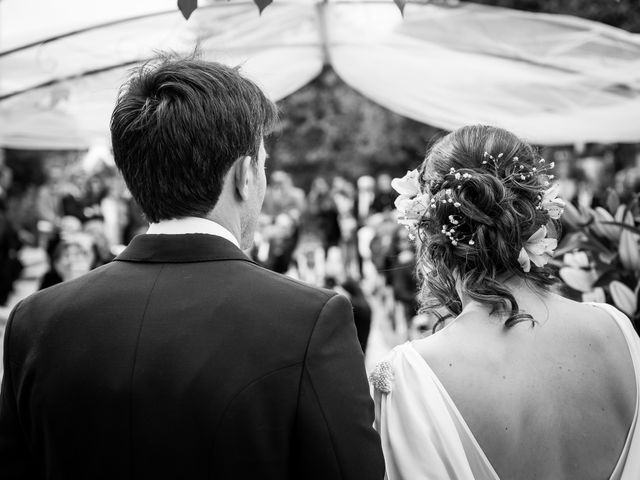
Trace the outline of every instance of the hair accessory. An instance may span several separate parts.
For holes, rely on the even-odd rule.
[[[403,178],[394,178],[391,183],[392,187],[400,194],[395,201],[394,204],[400,215],[397,222],[405,226],[410,232],[410,238],[415,239],[414,233],[422,217],[430,205],[434,209],[434,201],[428,193],[421,193],[421,189],[419,179],[419,173],[417,170],[408,171]]]
[[[524,272],[529,272],[531,268],[531,261],[538,267],[543,267],[552,258],[554,250],[557,246],[557,240],[552,238],[547,238],[547,227],[541,226],[525,243],[519,254],[518,261]]]
[[[498,173],[498,159],[502,158],[503,154],[504,153],[499,153],[497,159],[492,155],[485,151],[483,155],[483,158],[482,165],[488,165],[488,159],[490,159],[493,163],[496,174]]]
[[[564,212],[565,203],[562,199],[558,197],[560,186],[556,183],[545,191],[542,195],[539,196],[540,202],[537,208],[545,210],[551,219],[558,220]]]
[[[450,170],[449,175],[453,175],[455,180],[465,180],[473,177],[471,174],[467,172],[463,173],[459,173],[461,172],[452,167]],[[460,184],[459,186],[458,184],[458,188],[461,188]]]
[[[464,224],[464,217],[459,215],[448,215],[449,223],[442,226],[441,233],[447,236],[453,246],[458,246],[459,243],[466,243],[472,247],[476,242],[472,239],[473,234],[464,234],[457,229]]]
[[[504,177],[505,181],[524,181],[539,175],[545,175],[543,182],[544,187],[550,185],[549,180],[553,179],[555,175],[549,175],[547,172],[555,167],[555,162],[546,163],[545,159],[541,158],[538,163],[538,167],[531,167],[520,161],[518,156],[513,156],[511,160],[512,167],[505,167]],[[499,160],[505,155],[501,152],[495,157],[485,151],[483,155],[482,166],[489,166],[489,159],[492,163],[497,176],[500,172]]]

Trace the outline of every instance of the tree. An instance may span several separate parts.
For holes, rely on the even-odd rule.
[[[300,186],[307,187],[316,176],[331,177],[338,174],[353,181],[362,175],[374,175],[384,170],[394,175],[401,175],[413,168],[422,160],[427,145],[444,132],[437,129],[403,117],[387,110],[356,92],[343,82],[331,68],[327,68],[314,81],[280,102],[280,122],[275,132],[267,141],[267,148],[270,154],[269,169],[281,169],[290,172]]]
[[[640,8],[637,0],[602,0],[598,1],[588,0],[469,0],[475,3],[503,7],[535,12],[572,15],[600,22],[636,33],[640,33]]]

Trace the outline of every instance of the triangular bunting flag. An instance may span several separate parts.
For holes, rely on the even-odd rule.
[[[196,11],[198,0],[178,0],[178,7],[182,13],[187,21],[195,9]]]
[[[394,2],[398,7],[403,17],[404,17],[404,9],[407,2],[407,0],[394,0]]]
[[[273,0],[254,0],[254,3],[258,6],[260,14],[261,14],[264,9],[269,5],[271,4]]]

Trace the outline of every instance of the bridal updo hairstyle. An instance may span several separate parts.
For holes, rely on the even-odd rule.
[[[490,126],[476,125],[461,128],[442,138],[429,150],[420,170],[421,191],[428,193],[432,205],[423,216],[418,226],[419,248],[418,277],[421,281],[420,298],[423,312],[445,306],[454,317],[461,313],[462,307],[456,288],[456,279],[462,292],[478,302],[492,306],[492,313],[507,313],[505,326],[510,327],[521,321],[534,319],[529,315],[520,311],[516,299],[500,281],[510,277],[518,277],[545,292],[557,280],[549,266],[541,267],[532,264],[529,272],[524,271],[518,261],[520,251],[527,240],[542,226],[546,226],[553,237],[558,230],[557,224],[540,205],[543,193],[549,188],[550,172],[535,149],[506,130]],[[451,226],[455,227],[455,235],[447,234]]]

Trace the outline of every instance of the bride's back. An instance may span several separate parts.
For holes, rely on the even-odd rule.
[[[640,436],[631,429],[638,398],[633,363],[640,355],[638,338],[624,337],[619,325],[606,309],[567,300],[550,292],[557,278],[548,264],[556,249],[564,201],[558,197],[559,185],[551,185],[553,162],[546,162],[530,145],[503,129],[481,125],[464,127],[445,136],[432,147],[420,168],[391,183],[401,195],[396,202],[402,223],[409,227],[418,244],[417,268],[421,281],[420,301],[424,308],[445,308],[457,319],[443,330],[415,345],[444,387],[492,465],[502,479],[569,479],[584,480],[610,478],[620,457],[622,469],[640,479],[640,458],[637,453],[621,457],[629,431],[636,451]],[[487,478],[495,478],[481,455],[469,446],[468,434],[444,394],[444,402],[416,392],[417,401],[440,413],[413,421],[411,435],[404,429],[408,424],[402,413],[393,411],[404,397],[393,392],[387,397],[380,396],[379,410],[393,412],[382,422],[390,431],[382,436],[392,463],[402,471],[412,471],[411,455],[398,455],[393,441],[407,447],[406,437],[429,438],[444,480],[453,461],[464,475],[478,467]],[[451,460],[439,445],[458,432],[461,441],[446,443],[456,460]],[[401,374],[394,380],[396,391],[407,392]],[[451,423],[437,419],[450,414]],[[465,452],[457,449],[464,442]],[[424,458],[423,466],[433,459]],[[434,478],[430,471],[424,478]],[[614,309],[612,315],[623,315]]]
[[[549,295],[544,302],[531,302],[536,325],[526,321],[506,329],[498,318],[488,317],[488,310],[468,308],[456,321],[432,337],[416,342],[415,346],[445,387],[484,452],[501,479],[600,479],[609,478],[622,451],[633,417],[637,400],[633,366],[625,338],[615,320],[602,309]]]

